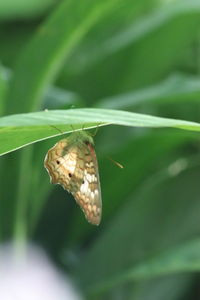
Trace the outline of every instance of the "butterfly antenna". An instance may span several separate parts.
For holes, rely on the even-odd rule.
[[[99,129],[100,122],[95,129],[94,133],[90,134],[93,136],[91,137],[95,137]]]
[[[107,160],[108,159],[114,164],[118,167],[122,169],[124,168],[124,166],[118,162],[112,159],[111,157],[107,156]]]
[[[74,132],[75,130],[76,129],[72,126],[74,125],[70,125],[70,127],[71,127]]]
[[[53,125],[50,125],[50,126],[58,131],[62,134],[64,134],[60,129]]]
[[[80,129],[81,128],[76,129],[72,126],[74,125],[70,125],[73,131],[74,132],[75,132],[81,136]],[[82,127],[81,130],[83,130]]]
[[[84,125],[83,123],[82,128],[82,132],[84,129],[85,123]]]

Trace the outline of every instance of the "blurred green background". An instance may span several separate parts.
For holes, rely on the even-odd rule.
[[[19,241],[32,241],[44,248],[56,265],[73,279],[86,299],[132,299],[143,300],[200,299],[198,270],[200,270],[200,146],[198,133],[168,129],[133,128],[116,126],[106,126],[99,129],[94,139],[99,164],[103,203],[103,222],[97,227],[88,224],[72,196],[58,186],[50,185],[48,175],[42,164],[47,151],[59,139],[55,138],[44,141],[1,157],[0,164],[1,187],[0,192],[0,240],[2,244],[11,239]],[[61,109],[89,107],[118,109],[172,118],[200,122],[200,0],[100,0],[64,1],[8,0],[0,2],[0,115],[38,111],[44,109]],[[108,160],[107,155],[125,166],[121,169]]]

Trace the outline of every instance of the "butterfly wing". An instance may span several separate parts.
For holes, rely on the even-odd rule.
[[[87,220],[91,223],[96,225],[100,224],[102,207],[100,183],[99,178],[98,166],[96,156],[93,145],[91,143],[82,141],[75,142],[71,144],[67,138],[60,141],[52,148],[47,153],[44,164],[51,178],[51,183],[56,184],[60,184],[69,192],[73,195],[76,201],[80,206],[84,213]]]
[[[76,162],[77,158],[75,153],[69,151],[70,146],[68,142],[68,139],[63,139],[57,143],[48,151],[44,161],[44,165],[47,170],[49,174],[50,178],[52,184],[60,184],[66,189],[70,191],[71,183],[70,185],[71,177],[71,176],[74,172],[76,166]]]
[[[82,153],[82,162],[80,159],[77,161],[77,165],[75,169],[75,178],[77,179],[78,189],[72,193],[78,204],[79,204],[83,211],[87,220],[92,224],[99,225],[100,221],[101,221],[102,207],[101,192],[99,176],[98,165],[96,156],[94,148],[92,144],[88,142],[83,142],[81,146],[81,150],[77,145],[78,149],[78,156],[80,157]]]

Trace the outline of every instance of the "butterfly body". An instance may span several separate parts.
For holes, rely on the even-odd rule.
[[[76,201],[80,206],[84,213],[87,220],[91,223],[97,225],[100,223],[101,219],[102,203],[101,196],[101,192],[97,160],[94,148],[93,138],[84,131],[73,133],[68,137],[61,140],[48,151],[44,161],[44,165],[50,175],[51,183],[56,184],[60,184],[65,189],[72,194]]]

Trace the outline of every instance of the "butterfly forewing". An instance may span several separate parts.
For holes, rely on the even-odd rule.
[[[98,166],[92,138],[86,133],[80,135],[75,133],[69,137],[60,141],[52,148],[47,153],[44,164],[50,176],[52,184],[60,184],[69,192],[73,195],[76,201],[82,209],[87,219],[90,223],[98,225],[101,219],[102,204],[101,199],[101,193],[99,177]]]

